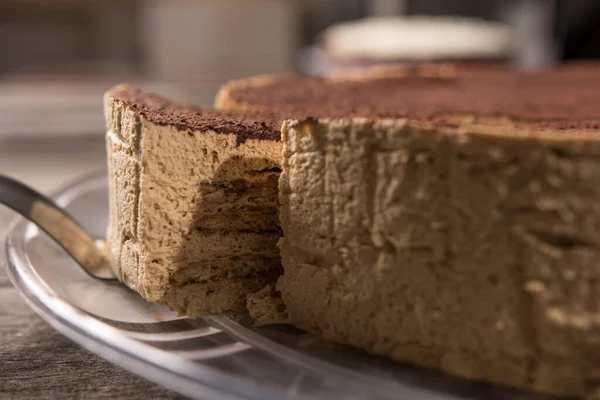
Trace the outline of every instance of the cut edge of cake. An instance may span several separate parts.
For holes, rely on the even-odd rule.
[[[105,95],[109,172],[110,212],[108,239],[115,270],[119,279],[153,303],[165,304],[182,314],[192,316],[245,310],[246,296],[273,282],[280,274],[280,260],[276,245],[280,232],[277,216],[278,208],[277,189],[281,152],[281,141],[247,138],[240,142],[238,132],[227,131],[227,125],[214,124],[214,128],[196,129],[173,123],[158,124],[154,122],[170,116],[161,115],[162,97],[149,97],[144,105],[129,102],[128,96],[146,95],[125,85],[119,85]],[[231,126],[254,129],[254,122],[245,124],[243,113]],[[203,110],[189,107],[186,112],[201,114]],[[218,118],[219,112],[205,111]],[[186,122],[186,113],[179,116]]]

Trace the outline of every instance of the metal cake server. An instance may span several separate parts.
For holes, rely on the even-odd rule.
[[[12,209],[34,223],[56,241],[66,252],[70,254],[86,273],[95,278],[103,280],[117,280],[116,276],[107,257],[83,228],[70,216],[50,199],[31,188],[11,178],[0,175],[0,203]]]

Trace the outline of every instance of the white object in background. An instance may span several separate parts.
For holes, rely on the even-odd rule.
[[[501,23],[461,17],[445,16],[411,16],[409,17],[374,17],[334,25],[322,34],[322,46],[329,57],[343,59],[353,59],[404,60],[475,59],[509,59],[513,50],[513,39],[511,27]]]
[[[195,86],[197,91],[205,92],[210,100],[220,85],[229,79],[264,73],[284,73],[292,71],[297,37],[296,2],[291,0],[146,0],[141,2],[142,18],[141,22],[143,47],[150,71],[156,77],[170,81],[174,80]]]

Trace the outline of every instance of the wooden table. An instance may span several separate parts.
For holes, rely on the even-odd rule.
[[[37,399],[184,399],[182,397],[110,364],[99,357],[79,347],[53,329],[28,307],[6,276],[2,255],[0,264],[0,399]],[[68,157],[62,156],[51,149],[14,148],[0,147],[0,173],[16,176],[44,192],[50,191],[76,176],[102,167],[104,160],[102,138],[91,139],[87,147],[77,146],[77,152],[68,150]],[[4,252],[4,238],[7,225],[16,215],[0,204],[0,251]]]

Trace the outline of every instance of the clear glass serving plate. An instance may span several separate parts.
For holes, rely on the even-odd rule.
[[[84,273],[62,249],[31,223],[19,217],[6,238],[7,273],[24,298],[48,323],[78,344],[115,364],[191,398],[206,399],[370,399],[541,399],[546,397],[453,378],[437,372],[398,363],[351,348],[323,341],[316,337],[286,325],[256,325],[245,316],[228,317],[180,318],[168,309],[147,303],[134,292],[119,284],[95,280]],[[97,174],[74,183],[54,196],[55,200],[64,207],[95,237],[104,238],[108,215],[107,180],[105,174]]]

